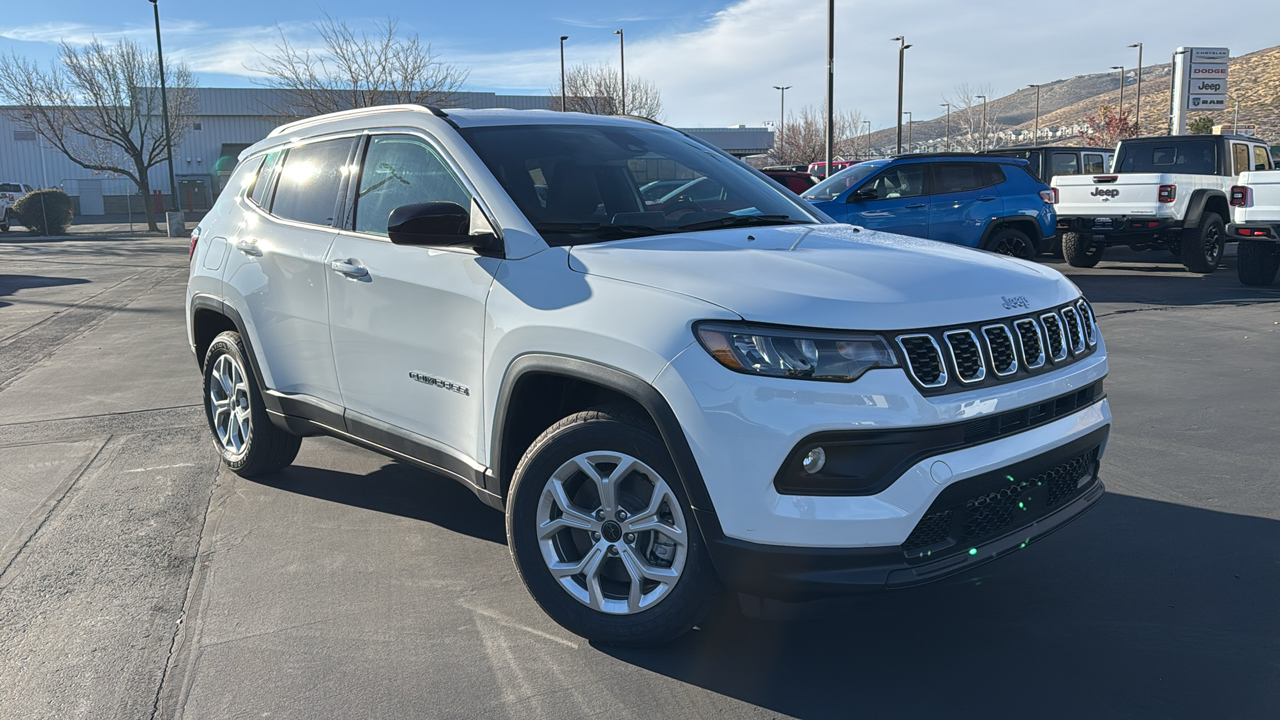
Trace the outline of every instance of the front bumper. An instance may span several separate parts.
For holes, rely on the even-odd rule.
[[[1228,239],[1236,240],[1280,241],[1280,224],[1266,223],[1232,223],[1227,226]]]

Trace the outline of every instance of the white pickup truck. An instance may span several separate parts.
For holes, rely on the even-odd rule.
[[[1239,241],[1237,264],[1238,277],[1243,284],[1253,286],[1266,286],[1273,282],[1280,267],[1280,170],[1241,173],[1238,185],[1231,187],[1230,196],[1232,223],[1227,227],[1228,236]]]
[[[14,219],[12,207],[24,194],[35,191],[30,185],[14,182],[0,182],[0,232],[8,232]]]
[[[1228,196],[1240,173],[1273,168],[1266,143],[1250,137],[1226,135],[1186,135],[1128,139],[1120,141],[1110,175],[1054,176],[1052,183],[1064,256],[1072,267],[1093,267],[1099,262],[1107,245],[1126,245],[1136,250],[1165,249],[1173,252],[1191,272],[1212,273],[1220,263],[1228,236],[1225,227],[1230,220]]]

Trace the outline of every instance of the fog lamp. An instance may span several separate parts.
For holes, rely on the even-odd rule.
[[[802,465],[805,472],[811,475],[816,474],[821,471],[826,462],[826,454],[822,447],[815,447],[808,452],[804,457],[802,461]]]

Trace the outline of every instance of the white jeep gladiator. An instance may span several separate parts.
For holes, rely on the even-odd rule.
[[[1192,272],[1212,273],[1220,263],[1227,238],[1225,227],[1229,220],[1228,195],[1239,173],[1273,168],[1267,144],[1251,137],[1235,136],[1188,135],[1125,139],[1119,143],[1111,175],[1056,176],[1052,181],[1064,256],[1072,267],[1093,267],[1099,262],[1107,245],[1126,245],[1136,250],[1167,248]]]
[[[1237,264],[1238,277],[1243,284],[1253,286],[1266,286],[1273,282],[1280,267],[1280,170],[1241,173],[1238,185],[1231,188],[1232,223],[1228,227],[1228,236],[1239,241]]]

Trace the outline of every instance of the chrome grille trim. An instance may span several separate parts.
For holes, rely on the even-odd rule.
[[[956,372],[956,376],[962,383],[969,384],[980,382],[986,377],[985,363],[979,342],[977,338],[972,331],[966,329],[949,331],[943,334],[951,355],[952,365]],[[959,361],[956,355],[956,350],[952,340],[952,336],[968,336],[978,357],[978,370],[971,378],[966,378],[961,370]]]
[[[1098,332],[1096,320],[1093,314],[1092,309],[1088,302],[1082,298],[1076,303],[1076,307],[1079,312],[1083,324],[1084,324],[1086,339],[1090,347],[1096,347],[1098,340]]]
[[[1022,359],[1027,369],[1038,369],[1044,365],[1047,358],[1045,350],[1045,338],[1038,323],[1033,318],[1024,318],[1015,321],[1014,326]],[[1038,354],[1034,356],[1029,356],[1023,337],[1022,328],[1027,326],[1034,332],[1038,349]]]
[[[1064,329],[1065,323],[1053,312],[1040,315],[1040,320],[1044,327],[1051,354],[1050,359],[1055,362],[1060,362],[1068,357],[1068,343]],[[1056,335],[1058,340],[1059,352],[1052,352],[1052,335]]]
[[[985,341],[993,370],[998,377],[1008,376],[1017,372],[1018,368],[1017,350],[1012,335],[1007,326],[1000,324],[984,325],[981,329]],[[1007,343],[1010,357],[1010,362],[1003,370],[998,366],[998,362],[991,338],[993,332],[1002,333]]]
[[[932,389],[944,387],[949,379],[940,349],[932,335],[922,333],[914,334],[900,335],[896,339],[904,354],[905,364],[913,379],[923,387]],[[939,369],[939,377],[932,383],[927,383],[918,376],[914,364],[911,360],[911,354],[904,341],[918,338],[927,340],[933,349]]]
[[[1075,308],[1071,307],[1061,309],[1061,314],[1065,325],[1064,329],[1070,340],[1070,347],[1073,354],[1078,354],[1083,353],[1086,347],[1086,342],[1080,317]]]

